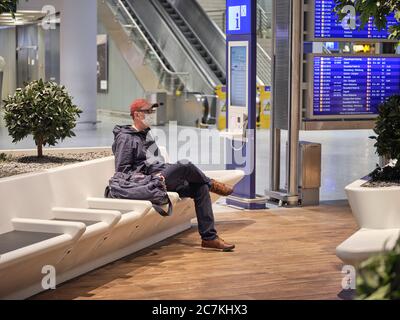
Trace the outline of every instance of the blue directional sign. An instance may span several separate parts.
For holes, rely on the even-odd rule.
[[[227,0],[227,6],[226,33],[229,35],[250,34],[252,33],[251,26],[252,15],[251,4],[251,0]]]

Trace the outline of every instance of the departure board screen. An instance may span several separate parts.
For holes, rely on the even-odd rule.
[[[389,96],[396,94],[400,94],[400,57],[377,57],[365,56],[361,57],[335,56],[314,56],[313,93],[313,117],[332,117],[336,116],[351,117],[376,115],[378,111],[378,106],[386,100]]]
[[[389,33],[389,27],[397,24],[394,14],[388,17],[388,29],[380,31],[374,24],[371,18],[369,22],[363,29],[360,29],[360,20],[358,16],[356,19],[356,29],[345,28],[339,20],[337,15],[333,10],[335,7],[335,0],[315,0],[314,11],[315,14],[314,19],[314,38],[331,39],[344,39],[348,38],[361,39],[388,39]]]

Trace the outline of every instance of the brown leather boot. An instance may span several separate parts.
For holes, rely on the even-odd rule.
[[[223,196],[228,196],[232,194],[233,192],[233,188],[223,183],[217,181],[213,179],[211,179],[211,185],[210,192]]]
[[[232,251],[235,247],[235,245],[226,243],[224,240],[217,236],[217,238],[213,240],[202,240],[202,245],[201,243],[202,248],[209,249],[214,249],[221,250],[225,252]]]

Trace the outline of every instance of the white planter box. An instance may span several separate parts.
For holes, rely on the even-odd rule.
[[[375,229],[387,229],[400,228],[400,187],[372,188],[360,187],[367,181],[363,180],[357,180],[345,188],[347,196],[355,218],[360,228]]]
[[[361,187],[368,181],[364,180],[357,180],[345,188],[352,211],[360,230],[354,234],[336,248],[336,254],[344,263],[356,266],[363,261],[372,256],[392,249],[400,235],[400,187],[387,187],[373,188]]]

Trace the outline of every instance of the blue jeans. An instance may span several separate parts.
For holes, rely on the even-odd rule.
[[[192,163],[184,161],[181,161],[175,164],[167,164],[166,168],[161,172],[165,179],[167,190],[171,192],[177,192],[181,198],[188,197],[194,199],[196,214],[198,222],[198,228],[200,235],[203,240],[212,240],[216,239],[217,235],[212,207],[212,204],[209,192],[211,184],[210,182],[210,178],[206,177],[204,173]]]

